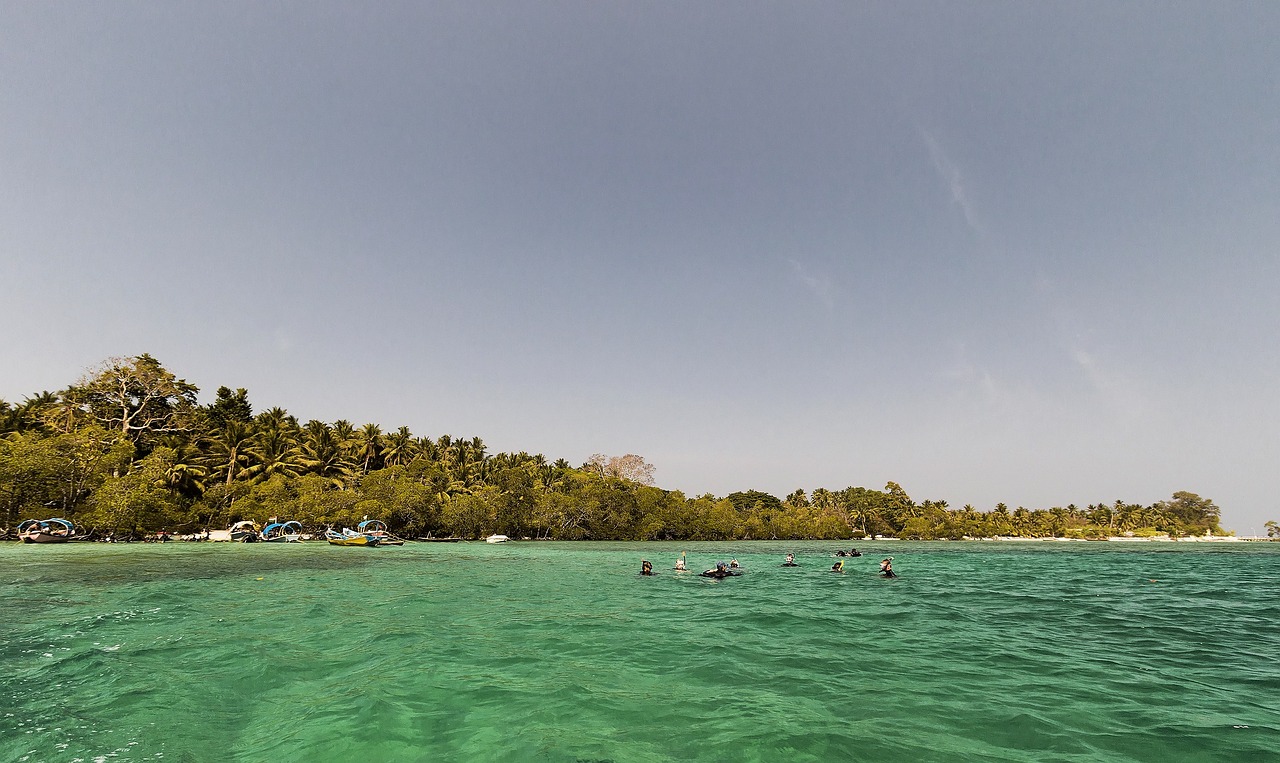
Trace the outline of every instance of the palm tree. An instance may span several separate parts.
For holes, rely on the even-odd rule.
[[[308,422],[306,437],[303,444],[301,462],[307,473],[315,474],[322,477],[334,488],[344,489],[354,472],[354,465],[348,457],[334,429],[320,422]]]
[[[408,427],[402,426],[396,431],[386,436],[385,441],[385,448],[382,454],[383,461],[387,466],[404,465],[413,459],[415,452],[415,441]]]
[[[440,452],[438,447],[433,439],[429,437],[420,437],[414,439],[414,448],[418,455],[430,461],[440,461]]]
[[[274,407],[263,412],[256,417],[255,422],[261,429],[281,429],[297,431],[299,427],[297,419],[282,408]]]
[[[249,454],[254,434],[252,425],[237,421],[229,421],[221,430],[215,433],[210,440],[210,464],[215,475],[219,475],[225,485],[229,485],[249,463]]]
[[[243,470],[243,478],[258,482],[264,481],[275,475],[290,477],[298,476],[306,468],[300,450],[288,432],[280,428],[270,428],[258,433],[247,452],[255,462]]]
[[[356,437],[359,447],[357,453],[362,462],[363,473],[367,474],[377,461],[382,451],[382,431],[379,425],[370,423],[360,428]]]

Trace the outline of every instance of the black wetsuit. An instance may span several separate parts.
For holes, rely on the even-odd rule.
[[[735,570],[721,569],[716,570],[708,570],[700,573],[701,576],[706,577],[719,579],[727,577],[738,576],[742,573]]]

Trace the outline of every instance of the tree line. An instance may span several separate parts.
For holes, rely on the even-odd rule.
[[[224,527],[238,520],[294,519],[313,529],[354,525],[363,518],[384,520],[394,532],[411,537],[481,537],[495,532],[517,538],[649,540],[836,539],[877,536],[925,539],[1007,536],[1100,538],[1123,533],[1181,535],[1219,533],[1220,509],[1210,500],[1186,491],[1147,506],[1122,501],[1045,509],[949,507],[945,500],[914,501],[899,484],[890,481],[882,491],[864,488],[796,490],[783,499],[755,490],[692,497],[653,485],[653,466],[637,455],[594,456],[581,465],[526,452],[491,453],[480,437],[416,436],[406,427],[385,431],[379,425],[299,420],[278,406],[255,413],[245,388],[218,387],[212,403],[199,405],[196,386],[176,377],[149,354],[108,360],[65,390],[35,394],[16,404],[0,400],[0,521],[6,533],[26,518],[64,517],[97,535],[140,536],[162,530],[177,533]]]

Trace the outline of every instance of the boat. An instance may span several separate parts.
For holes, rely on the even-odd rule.
[[[42,520],[30,519],[23,522],[18,526],[18,534],[23,543],[59,543],[69,541],[75,534],[75,525],[69,520],[58,518],[53,518]]]
[[[260,540],[259,529],[258,525],[251,520],[243,520],[232,525],[230,529],[230,540],[238,542],[255,542]]]
[[[265,542],[296,542],[300,541],[302,526],[299,522],[291,520],[283,523],[273,523],[268,525],[262,530],[260,539]]]
[[[380,520],[362,520],[358,525],[358,531],[364,534],[378,539],[378,545],[383,546],[402,546],[405,540],[390,534],[385,523]]]
[[[485,538],[485,542],[493,544],[507,542],[511,539],[507,535],[495,534]]]
[[[341,532],[330,530],[326,530],[325,535],[329,543],[333,545],[348,546],[358,546],[375,547],[379,545],[379,541],[377,537],[372,536],[354,531],[344,527]]]

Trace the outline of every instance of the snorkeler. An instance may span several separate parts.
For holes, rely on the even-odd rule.
[[[897,577],[896,573],[892,570],[892,561],[893,557],[886,557],[880,564],[880,575],[886,578],[893,578]]]
[[[785,558],[785,562],[780,566],[791,567],[795,567],[800,566],[794,561],[795,557],[795,553],[787,553]]]
[[[640,574],[643,576],[651,576],[654,574],[651,562],[647,560],[642,560],[642,569]]]
[[[685,571],[687,570],[685,558],[685,552],[682,551],[680,557],[676,560],[674,569],[678,571]]]
[[[704,577],[716,578],[718,579],[728,577],[741,575],[740,570],[732,570],[728,568],[725,562],[721,561],[716,563],[715,569],[705,571],[699,574]]]
[[[842,561],[838,561],[832,566],[831,571],[841,573],[843,572],[843,566],[844,562]]]
[[[731,568],[739,568],[740,566],[736,558],[730,559],[729,566]]]

